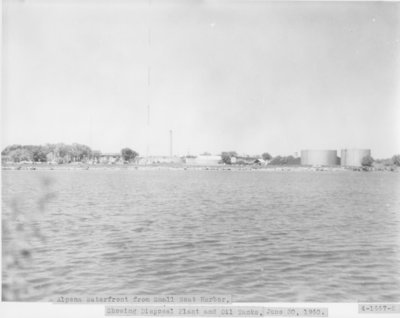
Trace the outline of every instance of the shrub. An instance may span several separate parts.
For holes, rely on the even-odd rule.
[[[373,162],[374,164],[374,159],[370,156],[366,156],[362,158],[362,162],[361,163],[363,167],[368,167],[372,166]]]
[[[394,155],[392,158],[392,163],[397,166],[400,166],[400,155]]]

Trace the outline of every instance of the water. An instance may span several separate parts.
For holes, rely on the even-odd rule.
[[[21,279],[32,291],[18,299],[41,300],[60,294],[79,295],[128,294],[232,294],[234,301],[333,302],[378,301],[400,301],[400,246],[399,239],[400,217],[400,173],[324,172],[203,171],[178,170],[132,171],[111,170],[65,171],[49,171],[3,171],[3,225],[15,225],[15,210],[20,211],[20,222],[37,227],[37,231],[23,229],[21,235],[16,231],[5,231],[3,239],[3,258],[26,243],[30,250],[28,263],[3,271],[3,279]]]

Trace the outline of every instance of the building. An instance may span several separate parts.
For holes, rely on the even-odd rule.
[[[146,157],[139,157],[137,160],[138,164],[141,165],[164,164],[178,164],[182,163],[182,159],[180,157],[176,156],[148,156]]]
[[[99,156],[99,162],[105,164],[114,164],[122,161],[120,153],[104,153]]]
[[[185,163],[189,165],[201,165],[205,166],[216,165],[220,164],[222,160],[222,157],[220,156],[208,155],[198,155],[200,156],[192,157],[186,157],[185,159]]]
[[[337,151],[335,150],[301,150],[301,165],[320,166],[333,166],[338,164]]]
[[[341,152],[341,166],[353,166],[358,167],[362,165],[362,161],[364,157],[369,156],[371,156],[371,150],[369,149],[342,149]]]

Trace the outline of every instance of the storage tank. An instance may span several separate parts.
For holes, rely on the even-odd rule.
[[[335,150],[302,150],[301,153],[301,165],[322,166],[332,166],[337,164],[337,151]]]
[[[362,159],[367,156],[371,156],[371,150],[369,149],[342,149],[341,152],[341,165],[344,166],[361,166],[362,164]]]

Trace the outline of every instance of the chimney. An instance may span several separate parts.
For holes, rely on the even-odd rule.
[[[173,139],[172,130],[170,130],[170,155],[172,158],[173,154]]]

